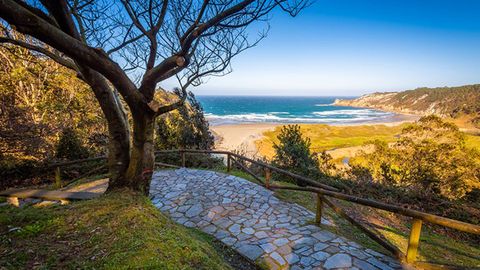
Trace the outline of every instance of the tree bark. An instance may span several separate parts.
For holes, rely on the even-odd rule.
[[[132,112],[133,123],[132,146],[130,157],[130,161],[126,176],[128,183],[128,185],[131,189],[139,191],[145,194],[149,194],[149,188],[151,177],[153,173],[154,165],[154,116],[150,114],[146,114],[143,112],[139,113]]]
[[[91,87],[98,101],[107,122],[109,134],[108,155],[108,163],[110,176],[109,185],[109,190],[126,185],[127,183],[125,176],[130,160],[130,136],[127,116],[126,116],[121,103],[104,77],[94,70],[79,65],[83,78]]]

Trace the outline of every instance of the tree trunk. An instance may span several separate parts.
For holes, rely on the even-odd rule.
[[[123,107],[119,99],[109,85],[104,77],[97,72],[79,65],[83,78],[91,87],[99,103],[108,125],[109,136],[108,155],[108,161],[110,177],[109,184],[109,190],[119,187],[126,186],[127,182],[125,176],[129,164],[130,156],[130,137],[127,117],[123,109]]]
[[[130,163],[126,174],[126,178],[129,183],[128,184],[131,189],[136,190],[148,195],[151,177],[153,173],[154,165],[154,117],[151,115],[146,115],[142,113],[132,113],[133,120],[133,131],[132,146],[130,158]]]

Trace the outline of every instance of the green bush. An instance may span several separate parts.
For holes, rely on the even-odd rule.
[[[272,162],[274,166],[308,177],[316,177],[320,174],[318,158],[315,153],[311,153],[310,148],[311,144],[309,138],[303,138],[299,125],[288,125],[282,127],[279,135],[278,136],[279,143],[273,145],[275,151],[275,155]],[[304,185],[300,182],[297,182],[298,185]]]
[[[65,128],[62,132],[58,143],[56,146],[56,158],[62,159],[73,160],[85,158],[89,156],[88,150],[82,143],[77,133],[73,129],[69,128]]]
[[[163,115],[156,120],[157,129],[155,141],[156,147],[158,149],[211,149],[214,144],[214,139],[209,129],[209,125],[204,116],[203,109],[200,104],[196,99],[194,95],[190,91],[185,105],[176,111]],[[175,92],[178,96],[180,91],[176,88]]]
[[[412,192],[421,194],[425,197],[441,196],[449,200],[456,200],[464,197],[474,190],[480,188],[480,154],[477,150],[466,148],[463,134],[455,125],[445,122],[437,116],[427,116],[422,118],[417,122],[403,129],[397,142],[393,146],[381,141],[373,141],[374,151],[370,153],[364,153],[352,158],[350,164],[352,168],[351,173],[357,180],[361,179],[407,189]],[[366,177],[366,171],[371,177]]]

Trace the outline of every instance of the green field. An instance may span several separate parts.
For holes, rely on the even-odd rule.
[[[388,142],[394,142],[396,137],[407,124],[396,125],[398,126],[374,125],[346,126],[333,126],[321,124],[302,124],[300,125],[303,136],[310,138],[312,144],[311,149],[314,151],[321,151],[347,147],[360,146],[372,140],[382,140]],[[274,154],[273,144],[278,142],[277,137],[280,132],[281,126],[272,131],[265,132],[263,139],[256,142],[257,149],[261,155],[271,158]],[[480,136],[466,134],[466,142],[468,146],[480,149]]]

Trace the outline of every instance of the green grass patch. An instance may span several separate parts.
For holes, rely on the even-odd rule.
[[[335,126],[320,124],[302,124],[300,125],[303,136],[310,138],[312,144],[311,149],[314,151],[321,151],[347,147],[360,146],[373,140],[380,140],[388,142],[395,142],[397,136],[401,133],[402,129],[408,125],[407,123],[395,126],[377,125],[342,126]],[[256,142],[257,147],[261,155],[271,158],[274,154],[273,143],[278,143],[277,137],[280,133],[281,125],[272,131],[268,131],[263,134],[266,137]],[[466,134],[466,144],[470,147],[480,149],[480,136],[470,134]]]
[[[198,231],[185,228],[176,224],[158,211],[146,197],[127,191],[120,191],[105,195],[95,200],[77,202],[64,206],[32,207],[16,208],[8,206],[0,208],[0,236],[1,249],[0,264],[7,269],[51,268],[62,269],[228,269],[233,269],[225,258],[234,256],[223,252],[224,248],[210,238]]]
[[[399,134],[404,127],[409,124],[404,124],[395,126],[377,125],[342,126],[335,126],[320,124],[302,124],[300,125],[303,136],[311,139],[312,146],[311,149],[315,151],[332,150],[330,149],[359,146],[376,139],[391,142],[395,141],[395,136]],[[261,154],[271,158],[274,153],[272,145],[278,142],[277,137],[280,132],[281,126],[272,131],[264,132],[265,139],[257,142],[258,149],[260,149]]]

